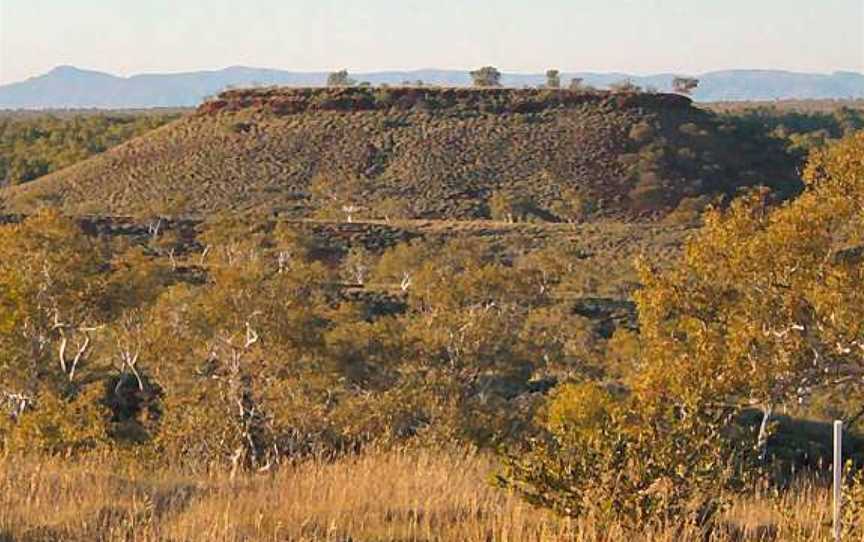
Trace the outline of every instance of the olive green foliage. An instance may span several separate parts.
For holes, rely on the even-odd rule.
[[[599,205],[597,200],[584,190],[572,189],[564,189],[561,194],[560,200],[554,204],[550,209],[554,214],[562,220],[568,222],[580,222],[585,221],[591,218],[593,214],[599,210]]]
[[[742,130],[765,133],[783,142],[791,155],[803,161],[811,151],[864,128],[864,111],[860,108],[844,106],[831,108],[827,110],[784,110],[767,106],[759,106],[724,113],[726,117]]]
[[[687,389],[690,369],[706,375],[704,387],[711,388],[712,396],[774,404],[790,398],[805,400],[813,389],[826,385],[862,364],[860,346],[863,300],[859,284],[864,270],[858,247],[864,246],[861,179],[864,138],[861,133],[813,155],[804,174],[808,190],[793,202],[771,211],[759,193],[740,199],[727,212],[715,211],[707,216],[705,229],[688,244],[682,264],[664,274],[644,273],[645,288],[639,295],[643,339],[658,349],[653,355],[664,362],[655,366],[669,387]]]
[[[551,69],[546,72],[547,83],[546,81],[546,88],[557,89],[561,87],[561,79],[559,70]]]
[[[565,516],[590,517],[602,525],[620,525],[639,530],[673,521],[681,521],[699,527],[711,525],[724,503],[718,491],[736,488],[746,480],[745,466],[750,449],[744,441],[732,439],[725,429],[731,421],[731,411],[721,408],[709,410],[695,405],[646,402],[635,396],[618,396],[594,382],[560,386],[551,397],[545,422],[548,435],[531,443],[528,451],[510,456],[500,483],[519,492],[530,502],[552,509]]]
[[[502,191],[500,190],[495,192],[490,196],[489,201],[490,217],[494,220],[512,222],[525,219],[528,215],[532,206],[531,202],[519,194],[512,191]]]
[[[101,244],[83,234],[75,223],[46,211],[21,224],[2,227],[0,231],[0,250],[4,255],[0,268],[0,383],[0,397],[5,411],[0,420],[0,434],[5,446],[13,450],[38,450],[65,453],[91,448],[105,442],[119,425],[139,416],[146,417],[144,406],[155,390],[144,385],[139,368],[132,361],[132,346],[111,327],[148,303],[160,290],[166,279],[162,268],[145,256],[139,248],[127,248],[121,244]],[[133,387],[130,372],[139,377]]]
[[[760,172],[768,169],[779,172],[796,163],[780,141],[761,130],[742,122],[735,117],[715,117],[713,126],[684,121],[679,123],[674,131],[666,131],[656,119],[646,118],[630,127],[628,134],[630,152],[619,155],[618,161],[627,172],[631,181],[627,197],[633,212],[656,213],[656,209],[673,209],[678,213],[669,220],[685,222],[698,218],[699,212],[712,202],[728,199],[744,186],[768,185],[777,199],[787,198],[802,189],[800,181],[787,177],[765,176]],[[719,143],[724,137],[733,137],[741,146],[734,152]]]
[[[356,177],[342,178],[334,178],[321,175],[313,179],[309,188],[311,198],[317,207],[316,215],[321,218],[341,220],[352,222],[361,216],[367,216],[371,213],[369,206],[363,199],[363,194],[366,182],[362,179]]]
[[[497,87],[501,86],[501,74],[495,67],[487,66],[471,72],[470,73],[474,86],[479,87]]]
[[[0,118],[0,185],[24,183],[71,165],[154,129],[177,118],[175,114],[108,114],[78,115],[61,117],[48,114],[35,116],[10,116]]]
[[[385,445],[412,439],[441,443],[459,440],[481,445],[514,442],[535,430],[532,420],[542,392],[560,377],[604,374],[603,367],[593,362],[594,354],[603,350],[604,339],[592,319],[576,314],[566,292],[585,255],[574,244],[504,254],[486,242],[468,237],[401,243],[382,253],[357,245],[343,253],[325,249],[294,224],[270,224],[242,214],[201,224],[195,253],[170,221],[130,245],[119,238],[97,239],[84,234],[78,224],[47,210],[20,223],[1,227],[3,252],[12,256],[0,266],[3,398],[2,446],[9,451],[77,454],[99,449],[122,449],[143,459],[163,456],[189,468],[224,467],[234,471],[265,468],[310,455],[335,456],[374,442]]]
[[[341,70],[336,72],[330,73],[327,80],[327,86],[334,87],[342,87],[353,86],[357,82],[350,78],[349,74],[347,70]]]
[[[345,94],[312,94],[324,111],[307,117],[223,103],[158,133],[195,139],[195,151],[170,143],[171,169],[137,159],[134,171],[152,176],[131,206],[150,227],[108,221],[107,230],[45,210],[27,218],[5,217],[0,234],[0,452],[70,456],[109,451],[149,464],[169,461],[184,469],[266,472],[312,456],[327,459],[377,446],[464,442],[503,450],[504,465],[497,481],[533,503],[565,515],[632,530],[682,525],[711,532],[732,497],[783,457],[775,412],[824,410],[827,393],[845,397],[830,403],[831,414],[860,424],[864,353],[864,132],[812,150],[799,197],[785,201],[802,186],[780,174],[772,186],[737,192],[761,184],[760,171],[786,172],[791,153],[765,131],[679,105],[645,113],[659,97],[578,95],[591,104],[556,113],[507,111],[484,116],[458,107],[346,111],[367,97],[364,90],[335,114],[326,101]],[[221,192],[195,160],[241,175],[253,167],[270,184],[242,187],[249,200],[197,198]],[[264,221],[262,203],[286,185],[292,190],[282,202],[289,214],[302,207],[328,220]],[[166,194],[154,179],[174,171],[185,171],[203,192]],[[84,181],[65,184],[62,173],[32,184],[35,193],[59,185],[58,198],[89,197]],[[499,221],[384,224],[368,218],[399,219],[419,215],[492,218]],[[220,212],[206,222],[174,221],[157,217],[216,202]],[[470,160],[454,159],[455,125],[467,129],[479,152]],[[581,157],[567,145],[544,147],[563,133],[582,141],[593,156]],[[406,173],[434,171],[445,159],[459,168],[420,181]],[[536,144],[513,162],[522,142],[501,133],[502,124]],[[151,141],[117,148],[113,157],[140,155]],[[248,144],[275,154],[261,165],[245,154]],[[663,225],[633,216],[675,208]],[[632,221],[614,222],[597,217],[614,205]],[[849,502],[861,499],[861,480],[849,472]],[[249,131],[207,130],[242,118]],[[595,141],[574,127],[597,120]],[[399,153],[422,139],[424,154]],[[497,93],[492,89],[458,95],[469,99]],[[93,160],[79,167],[93,173],[103,161]],[[508,179],[482,179],[498,167]],[[613,104],[642,99],[645,109]],[[119,190],[110,200],[112,205],[133,194]],[[640,251],[648,254],[635,268],[628,262]],[[229,94],[238,101],[268,94]],[[704,210],[702,230],[689,229]],[[435,130],[450,134],[436,147]]]

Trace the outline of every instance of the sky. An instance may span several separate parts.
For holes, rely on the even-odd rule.
[[[829,73],[838,70],[864,72],[864,0],[88,0],[0,0],[0,85],[43,73],[61,64],[127,76],[139,73],[191,71],[241,65],[303,71],[328,71],[343,68],[356,72],[396,69],[441,68],[463,69],[492,64],[507,72],[540,72],[553,66],[564,71],[613,71],[641,74],[674,72],[696,74],[722,69],[763,68]]]

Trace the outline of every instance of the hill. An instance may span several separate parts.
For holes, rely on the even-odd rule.
[[[324,72],[297,72],[236,66],[221,70],[168,74],[146,74],[124,77],[61,65],[50,72],[19,82],[0,86],[0,109],[107,108],[195,107],[203,100],[232,86],[276,85],[297,87],[325,85],[328,73]],[[727,70],[700,74],[701,85],[694,96],[697,101],[801,99],[831,99],[864,98],[864,75],[852,72],[837,72],[832,74],[798,73],[775,70]],[[467,86],[472,82],[468,71],[425,69],[352,74],[355,79],[373,84],[399,85],[407,81],[444,86]],[[642,87],[669,91],[674,74],[668,73],[643,76],[624,73],[562,72],[562,80],[567,83],[573,78],[582,79],[586,85],[603,88],[620,81],[629,80]],[[501,82],[510,87],[537,86],[546,83],[545,74],[504,73]]]
[[[766,184],[786,193],[797,189],[793,168],[779,144],[739,130],[711,113],[693,106],[689,99],[676,95],[498,89],[439,89],[405,87],[390,89],[264,89],[227,92],[201,106],[196,112],[81,163],[22,186],[5,188],[0,195],[9,211],[27,211],[49,204],[73,213],[205,215],[231,211],[251,211],[297,218],[314,216],[340,219],[344,207],[361,218],[475,219],[509,215],[552,222],[577,220],[594,213],[610,216],[647,216],[672,210],[681,202],[733,193],[742,186]]]

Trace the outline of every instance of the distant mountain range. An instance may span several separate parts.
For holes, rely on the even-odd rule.
[[[195,107],[204,99],[230,87],[265,85],[304,86],[323,86],[326,82],[327,72],[299,72],[243,67],[231,67],[222,70],[167,74],[147,74],[124,77],[62,65],[45,74],[20,82],[0,86],[0,109],[119,108]],[[775,70],[727,70],[707,73],[697,76],[701,82],[693,97],[699,101],[740,101],[744,100],[864,98],[864,74],[852,72],[836,72],[832,74],[799,73]],[[353,79],[377,85],[384,83],[396,85],[406,81],[422,81],[427,84],[450,86],[470,85],[471,79],[468,71],[425,69],[412,71],[388,71],[352,74]],[[628,79],[637,85],[665,91],[670,89],[673,74],[637,76],[620,73],[563,73],[561,81],[565,84],[575,77],[583,79],[585,84],[600,88]],[[504,73],[501,81],[506,87],[536,86],[546,82],[543,74]]]

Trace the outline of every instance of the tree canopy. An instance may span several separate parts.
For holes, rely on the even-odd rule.
[[[141,115],[75,115],[68,117],[46,115],[0,118],[0,185],[24,183],[73,164],[176,119],[179,115],[166,113]]]
[[[636,293],[640,330],[637,361],[622,381],[626,394],[615,393],[594,383],[568,384],[552,397],[547,413],[547,437],[511,457],[503,483],[516,488],[530,500],[573,516],[590,512],[615,522],[682,517],[699,524],[709,523],[723,502],[717,496],[718,488],[734,489],[755,475],[767,457],[769,421],[775,408],[805,402],[823,391],[856,398],[846,420],[860,419],[864,380],[864,216],[864,132],[813,153],[804,174],[807,190],[798,198],[776,207],[757,191],[738,199],[729,208],[708,211],[704,227],[688,242],[681,260],[666,270],[642,264],[642,289]],[[742,425],[741,412],[755,405],[764,413],[759,430]]]

